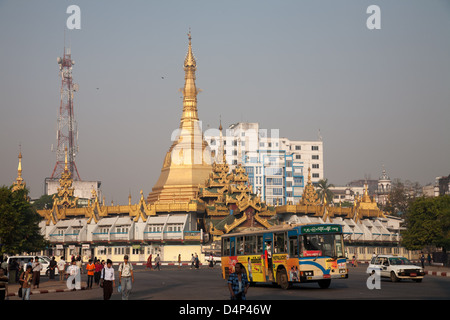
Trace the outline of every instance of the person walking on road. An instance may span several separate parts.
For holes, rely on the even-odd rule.
[[[27,266],[26,271],[22,273],[21,277],[19,281],[21,283],[22,295],[22,300],[30,300],[30,295],[31,287],[33,279],[33,273],[32,268],[31,266]]]
[[[197,253],[195,253],[195,269],[199,269],[199,259]]]
[[[104,300],[109,300],[111,297],[115,283],[114,270],[112,266],[112,261],[109,259],[107,259],[106,266],[102,271],[101,279],[103,288],[103,294]]]
[[[193,269],[194,268],[195,260],[194,254],[191,254],[191,265],[190,269]]]
[[[8,296],[8,284],[9,280],[7,276],[5,274],[5,270],[2,268],[0,268],[0,301],[2,301],[6,299],[4,298]]]
[[[228,288],[230,292],[230,296],[231,300],[246,300],[246,294],[248,290],[249,286],[249,282],[246,274],[243,270],[243,265],[240,263],[236,263],[235,268],[235,272],[229,275],[228,282]]]
[[[148,269],[152,270],[152,254],[150,254],[147,260],[146,269]]]
[[[40,278],[40,272],[42,268],[42,266],[39,261],[39,259],[36,255],[34,263],[32,265],[32,269],[33,275],[32,280],[33,278],[33,289],[37,288],[35,287],[39,288]]]
[[[160,270],[160,264],[161,264],[159,255],[158,253],[156,258],[155,256],[155,269],[157,268],[159,272]]]
[[[94,278],[95,268],[96,268],[94,263],[93,263],[92,259],[89,259],[88,263],[86,267],[87,275],[87,287],[88,289],[92,289],[92,286]]]
[[[53,256],[49,264],[49,279],[50,279],[54,280],[55,278],[55,270],[57,266],[57,263],[54,256]]]
[[[121,286],[122,290],[122,300],[128,300],[130,292],[131,292],[132,288],[132,283],[134,283],[134,279],[133,268],[132,264],[128,262],[128,255],[124,255],[124,261],[119,267],[119,282]]]
[[[64,257],[61,257],[59,261],[57,262],[57,266],[59,274],[59,278],[62,283],[64,280],[65,269],[66,263],[64,259]]]
[[[95,266],[94,279],[95,284],[98,286],[100,282],[100,275],[103,268],[103,265],[101,264],[99,259],[98,258],[95,262]]]

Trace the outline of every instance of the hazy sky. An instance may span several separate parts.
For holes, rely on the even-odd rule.
[[[129,191],[136,202],[141,189],[148,195],[159,176],[164,156],[171,144],[171,134],[179,125],[182,109],[181,88],[184,84],[183,62],[187,51],[187,32],[191,27],[193,48],[197,61],[197,86],[203,90],[198,97],[198,111],[204,127],[218,127],[220,115],[224,127],[240,121],[259,122],[261,128],[280,129],[280,136],[296,140],[317,140],[319,128],[324,144],[324,173],[331,183],[342,185],[368,175],[377,179],[384,165],[391,178],[409,179],[424,184],[434,182],[435,177],[450,174],[450,1],[441,0],[419,1],[406,0],[300,1],[227,0],[167,1],[36,1],[0,0],[0,185],[11,185],[17,175],[19,143],[22,147],[24,178],[34,198],[44,193],[44,179],[50,176],[56,163],[56,154],[50,150],[56,143],[56,128],[61,85],[56,58],[62,55],[68,6],[74,4],[81,8],[81,30],[66,30],[66,44],[71,46],[74,82],[79,84],[79,92],[75,93],[74,109],[79,131],[79,151],[76,162],[82,180],[100,180],[107,202],[126,204]],[[367,7],[374,4],[381,8],[381,30],[369,30],[366,25]]]

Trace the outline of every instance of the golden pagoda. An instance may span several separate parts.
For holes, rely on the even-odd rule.
[[[18,159],[19,157],[18,171],[18,175],[16,179],[13,183],[12,190],[13,192],[16,191],[24,189],[26,186],[26,184],[23,178],[22,177],[22,163],[21,165],[22,155],[20,150],[19,154]]]
[[[187,202],[195,198],[198,191],[198,185],[204,182],[208,177],[212,169],[211,160],[211,152],[207,142],[204,139],[197,111],[197,95],[199,91],[196,86],[195,81],[196,61],[192,51],[191,40],[191,35],[189,31],[188,37],[189,41],[188,50],[184,63],[185,81],[184,88],[182,89],[183,99],[183,110],[179,127],[176,139],[166,154],[160,176],[147,198],[147,202],[150,204],[157,202],[161,203],[168,202]]]

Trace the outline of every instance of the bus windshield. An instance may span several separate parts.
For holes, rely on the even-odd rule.
[[[320,256],[327,256],[337,258],[344,257],[343,246],[343,237],[339,234],[309,234],[307,235],[303,235],[302,246],[301,252],[303,257]]]

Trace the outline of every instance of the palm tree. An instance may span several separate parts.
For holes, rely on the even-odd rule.
[[[329,189],[335,186],[334,185],[328,183],[328,179],[322,179],[320,180],[319,180],[317,185],[319,198],[322,204],[324,201],[324,196],[326,199],[327,203],[331,203],[333,200],[333,192]]]

